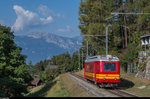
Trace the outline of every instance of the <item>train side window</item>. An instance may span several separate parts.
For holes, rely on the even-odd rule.
[[[97,73],[99,70],[99,64],[97,62]]]

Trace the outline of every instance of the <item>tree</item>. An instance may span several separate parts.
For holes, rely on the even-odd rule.
[[[28,67],[25,62],[25,60],[26,56],[20,54],[22,49],[15,44],[13,39],[14,39],[13,31],[12,33],[10,27],[7,27],[0,25],[0,58],[0,82],[1,80],[0,86],[0,90],[4,92],[0,95],[1,96],[20,96],[22,92],[27,92],[27,83],[32,79],[27,70],[28,68]]]
[[[119,8],[120,6],[119,7],[120,0],[115,0],[117,1],[111,0],[81,0],[79,10],[79,22],[80,20],[79,29],[81,30],[81,34],[84,35],[90,34],[95,35],[105,35],[105,26],[109,24],[109,23],[110,22],[105,19],[111,16],[111,12]],[[105,36],[103,37],[89,37],[91,38],[85,37],[86,40],[87,38],[89,42],[88,43],[94,47],[98,46],[102,47],[98,50],[94,52],[97,54],[101,53],[104,54],[105,46]],[[109,32],[109,36],[111,36],[109,42],[110,44],[114,39],[115,33],[113,32],[110,34]],[[85,39],[83,42],[83,45],[85,45]],[[114,18],[110,21],[114,21],[115,20]],[[114,33],[114,35],[111,34]],[[94,49],[90,49],[92,50]],[[93,51],[89,51],[91,52]]]
[[[73,68],[73,70],[78,70],[78,64],[79,66],[78,59],[78,52],[74,52],[71,59],[71,65]]]
[[[72,68],[71,63],[71,57],[69,53],[67,53],[69,52],[65,53],[55,56],[51,59],[51,62],[53,62],[55,66],[56,64],[58,67],[57,71],[60,73],[58,74],[67,72],[72,71],[73,66]]]
[[[150,1],[148,0],[81,0],[79,10],[79,22],[80,20],[79,28],[81,31],[81,35],[97,35],[95,34],[101,35],[105,35],[105,26],[109,24],[112,24],[109,28],[108,35],[108,53],[113,55],[117,55],[123,59],[119,59],[123,62],[123,66],[127,65],[127,61],[133,61],[133,56],[137,57],[137,53],[139,49],[140,40],[140,36],[150,33],[150,26],[149,28],[150,22],[150,16],[145,14],[144,15],[130,14],[119,14],[111,16],[111,12],[132,13],[150,13],[150,10],[148,10],[150,7]],[[99,54],[101,55],[105,53],[105,37],[99,37],[101,38],[95,37],[84,37],[83,40],[84,38],[82,45],[86,45],[86,40],[88,40],[89,46],[89,52],[97,52],[94,54]],[[127,54],[130,55],[125,57],[129,57],[131,58],[126,58],[125,62],[122,57],[118,52],[120,52],[123,54],[131,53],[132,51],[127,50],[130,49],[131,45],[134,45],[135,49],[133,54]],[[99,50],[95,50],[96,48],[97,47],[101,48]]]

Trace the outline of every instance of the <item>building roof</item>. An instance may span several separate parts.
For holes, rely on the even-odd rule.
[[[50,65],[50,67],[49,65],[50,69],[54,69],[57,68],[57,65]]]
[[[37,85],[39,83],[40,79],[38,78],[34,78],[31,82],[32,85]]]
[[[140,38],[150,37],[150,34],[145,34],[147,35],[140,36]]]

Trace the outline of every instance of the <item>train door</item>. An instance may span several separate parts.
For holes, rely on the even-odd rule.
[[[95,73],[94,71],[95,76],[94,74],[95,80],[95,85],[97,83],[96,74],[100,73],[99,72],[99,63],[97,62],[95,62]]]

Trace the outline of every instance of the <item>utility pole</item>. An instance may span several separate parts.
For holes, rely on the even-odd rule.
[[[88,36],[89,38],[89,36],[93,37],[98,36],[107,36],[105,35],[81,35],[84,36]],[[88,57],[88,39],[86,45],[87,43],[86,47],[87,45],[87,59]]]
[[[88,57],[88,39],[87,41],[87,59]]]
[[[108,27],[111,26],[110,24],[106,26],[106,58],[108,54]]]
[[[108,54],[108,26],[106,26],[106,58]]]
[[[79,72],[80,70],[80,49],[79,47],[78,53],[78,57],[79,61],[78,59],[79,68]]]
[[[127,30],[124,26],[124,31],[125,43],[125,48],[127,48],[128,41],[127,40],[128,36],[127,38]],[[124,24],[126,27],[126,15],[123,15],[124,20]],[[122,1],[123,8],[124,13],[125,11],[124,10],[125,6],[124,5],[126,4],[123,4],[124,2],[123,3]],[[126,3],[126,0],[125,2]]]
[[[83,47],[82,49],[82,69],[83,67]]]

